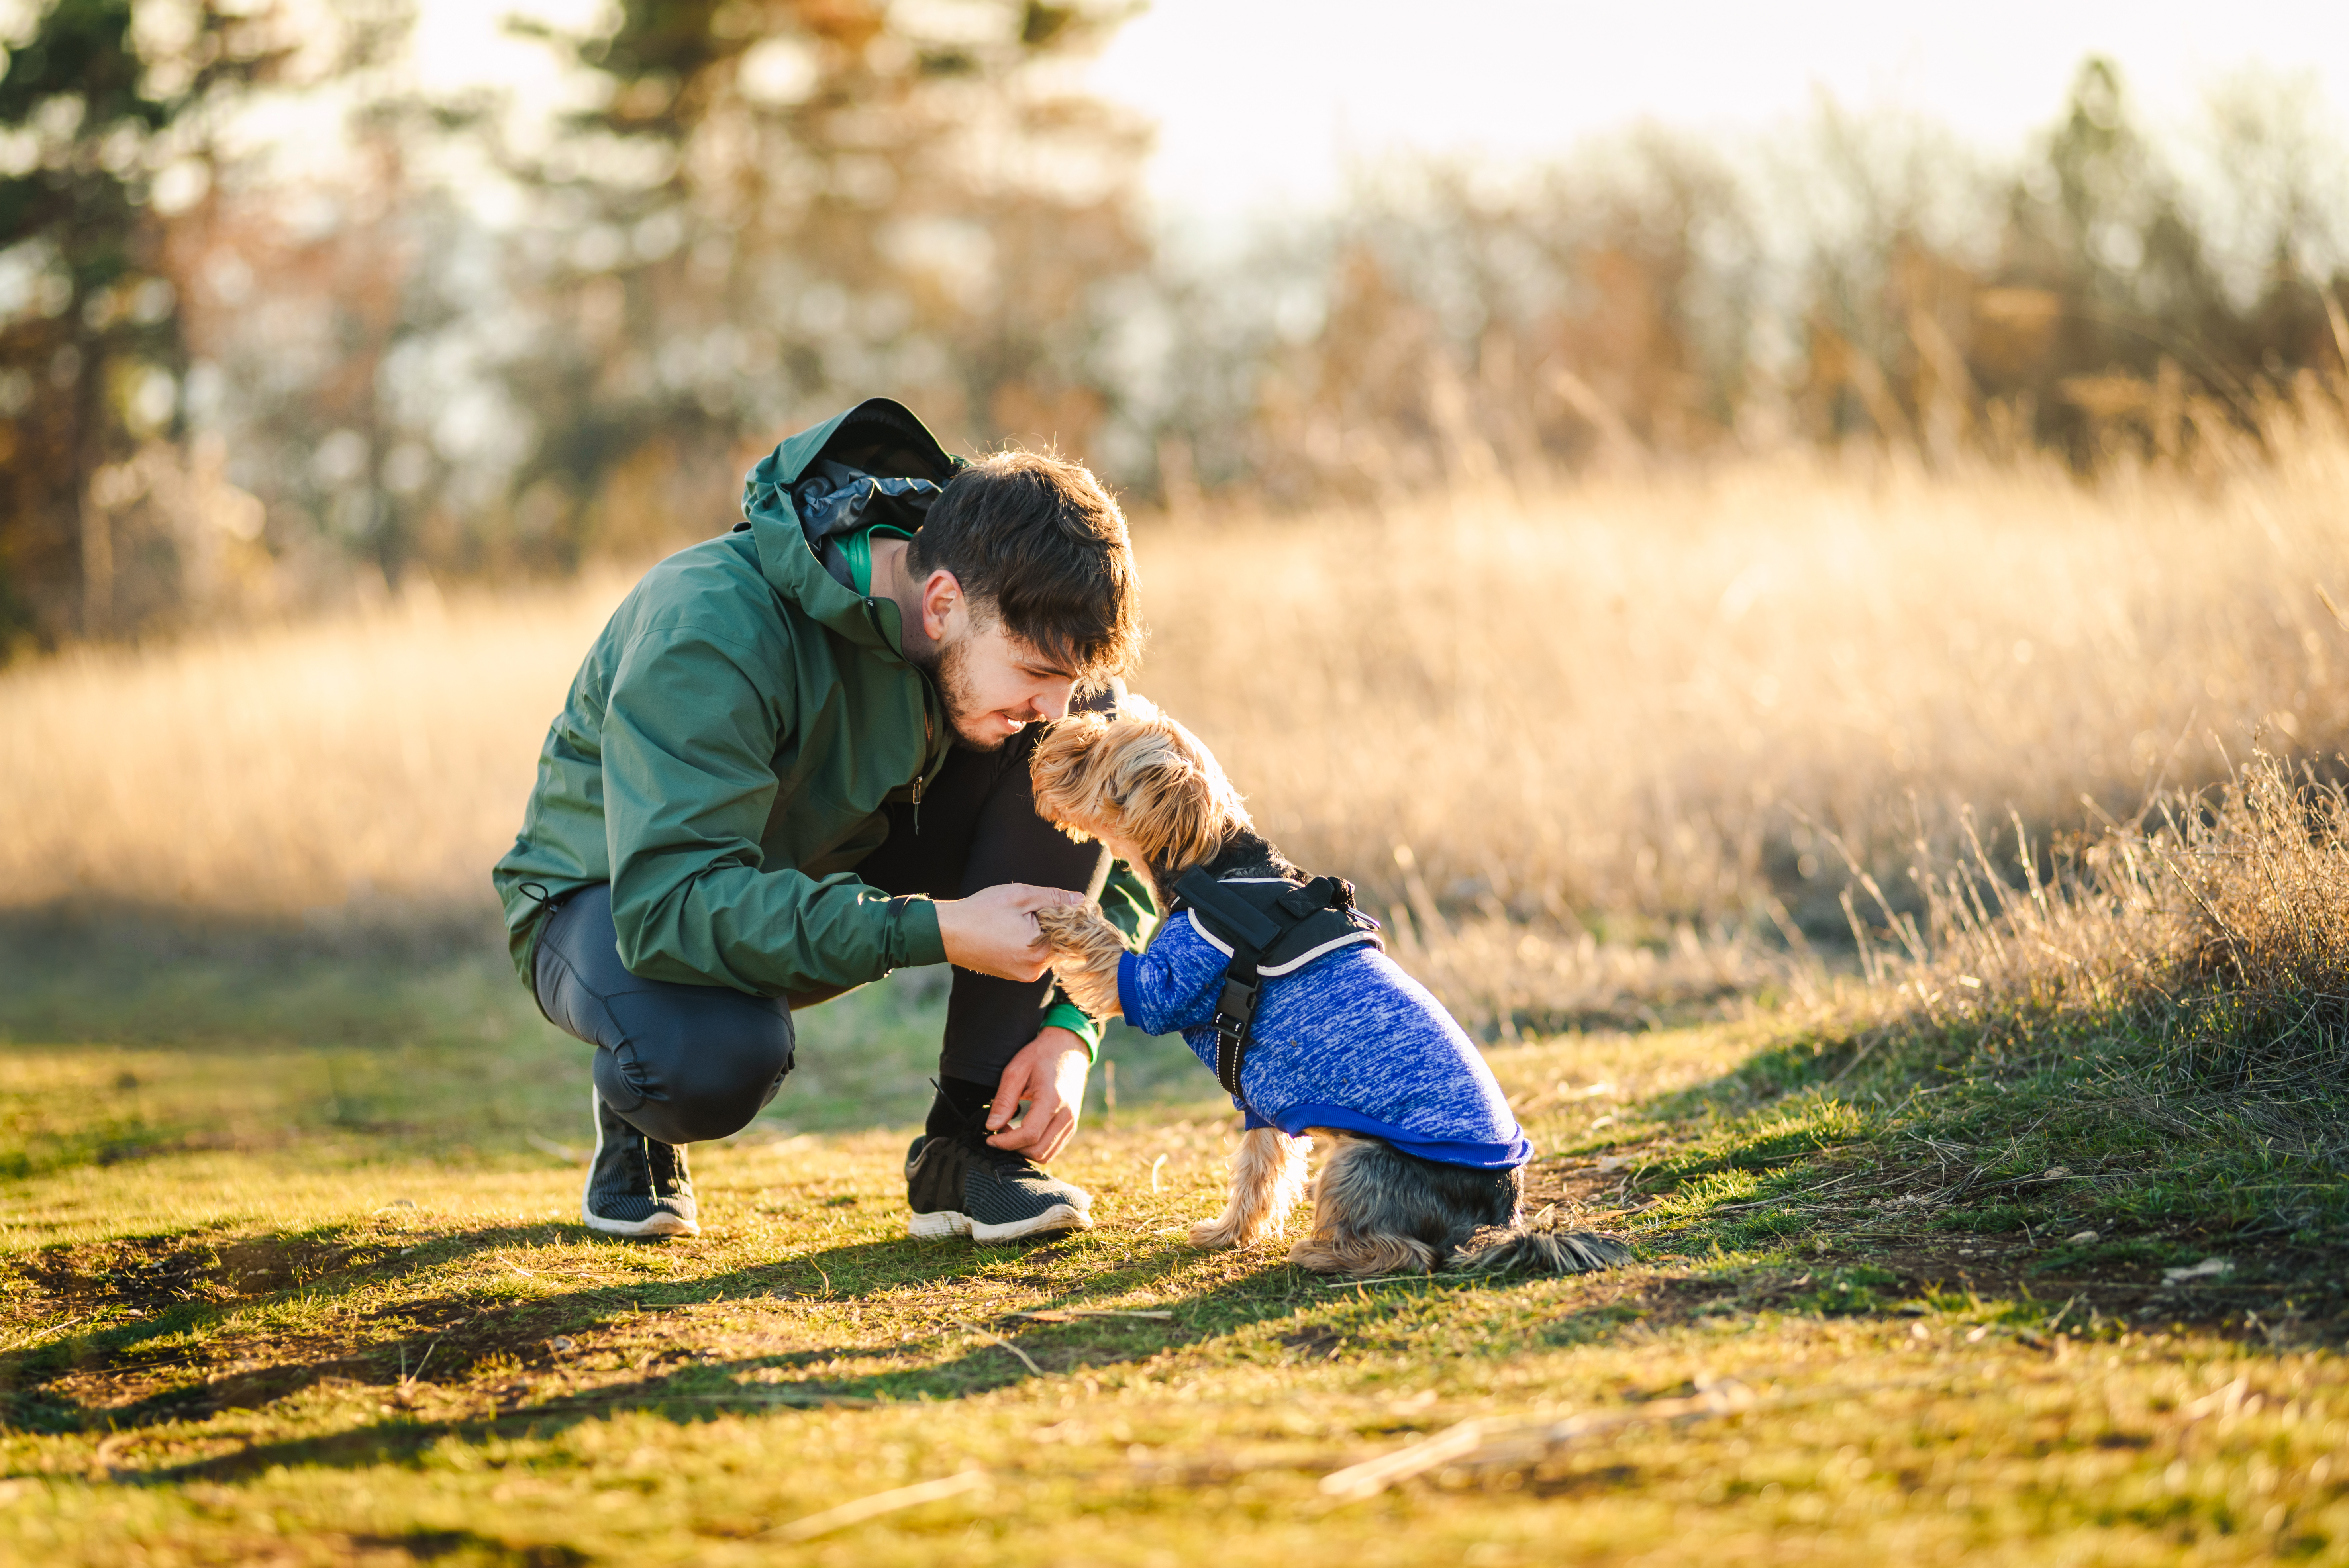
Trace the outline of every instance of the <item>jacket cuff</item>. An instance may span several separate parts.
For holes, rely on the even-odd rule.
[[[1136,1022],[1135,999],[1132,987],[1135,974],[1137,955],[1130,951],[1119,960],[1117,974],[1117,986],[1121,1014],[1128,1023],[1146,1033],[1152,1032],[1146,1025]]]
[[[902,896],[891,899],[890,969],[943,964],[947,961],[935,903],[926,897]]]
[[[1100,1030],[1073,1003],[1064,999],[1056,1000],[1045,1012],[1039,1027],[1061,1027],[1077,1036],[1085,1045],[1091,1061],[1098,1064],[1100,1050]]]

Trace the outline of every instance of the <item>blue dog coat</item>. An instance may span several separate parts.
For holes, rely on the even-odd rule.
[[[1249,1128],[1273,1126],[1294,1137],[1317,1125],[1378,1137],[1410,1153],[1437,1162],[1487,1169],[1522,1166],[1534,1152],[1476,1047],[1431,994],[1377,947],[1350,944],[1314,956],[1295,971],[1264,980],[1237,1104],[1247,1112]],[[1216,1060],[1216,1007],[1233,952],[1187,911],[1163,924],[1144,952],[1123,956],[1117,971],[1121,1011],[1132,1026],[1154,1036],[1180,1029],[1190,1048],[1213,1070]]]

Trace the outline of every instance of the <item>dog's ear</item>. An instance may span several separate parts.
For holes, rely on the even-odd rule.
[[[1212,859],[1222,843],[1226,824],[1214,776],[1185,750],[1161,723],[1142,727],[1118,749],[1117,763],[1109,789],[1117,801],[1122,831],[1171,875]]]
[[[1031,762],[1031,782],[1037,812],[1081,841],[1105,829],[1129,840],[1154,866],[1176,872],[1212,859],[1231,830],[1248,826],[1247,813],[1209,752],[1183,727],[1152,708],[1145,715],[1122,713],[1112,720],[1090,712],[1057,721],[1041,736]]]
[[[1099,713],[1082,712],[1054,722],[1042,733],[1030,763],[1031,783],[1037,813],[1081,843],[1092,836],[1078,824],[1084,822],[1101,823],[1104,816],[1103,769],[1096,766],[1110,727],[1106,718]]]

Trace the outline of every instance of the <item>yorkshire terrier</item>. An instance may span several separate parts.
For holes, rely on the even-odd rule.
[[[1091,905],[1039,912],[1061,989],[1096,1021],[1120,1015],[1151,1034],[1178,1029],[1248,1114],[1225,1212],[1191,1227],[1200,1247],[1242,1246],[1285,1232],[1288,1213],[1309,1189],[1307,1156],[1315,1137],[1328,1141],[1319,1174],[1310,1181],[1313,1227],[1287,1254],[1309,1270],[1362,1277],[1407,1273],[1577,1274],[1629,1261],[1631,1250],[1616,1237],[1553,1228],[1547,1209],[1528,1224],[1522,1214],[1522,1169],[1532,1151],[1481,1054],[1439,1002],[1382,952],[1372,922],[1350,913],[1350,888],[1301,872],[1259,833],[1211,753],[1182,725],[1130,696],[1116,717],[1076,714],[1048,729],[1031,760],[1037,810],[1075,839],[1098,841],[1146,878],[1165,917],[1140,954]],[[1319,923],[1283,948],[1266,948],[1261,970],[1233,898],[1293,923],[1311,913]],[[1237,1003],[1226,981],[1244,968],[1256,985]]]

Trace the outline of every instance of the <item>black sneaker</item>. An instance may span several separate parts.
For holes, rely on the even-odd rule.
[[[1050,1177],[1024,1157],[986,1144],[983,1133],[916,1137],[909,1148],[905,1169],[910,1209],[909,1233],[918,1238],[965,1234],[980,1243],[999,1243],[1040,1233],[1091,1229],[1090,1193],[1071,1183]]]
[[[631,1237],[693,1236],[700,1233],[684,1149],[649,1139],[607,1109],[591,1088],[591,1110],[598,1137],[583,1192],[583,1222],[591,1228],[611,1234]]]

